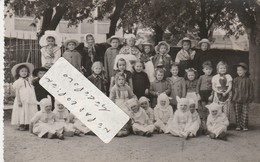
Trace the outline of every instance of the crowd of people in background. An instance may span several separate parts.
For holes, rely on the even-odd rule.
[[[237,77],[233,79],[228,72],[228,64],[221,60],[214,68],[210,60],[201,62],[203,56],[210,48],[210,43],[208,39],[202,39],[199,43],[200,50],[196,52],[192,49],[192,44],[190,39],[186,37],[182,39],[182,48],[178,53],[175,59],[169,55],[170,46],[166,41],[161,41],[155,46],[150,42],[143,42],[137,45],[135,35],[126,33],[124,38],[113,36],[106,41],[110,46],[104,53],[95,42],[94,34],[85,34],[85,47],[81,51],[76,50],[81,43],[74,39],[68,39],[62,44],[60,37],[53,31],[46,31],[40,40],[42,67],[35,68],[31,63],[19,63],[12,68],[12,74],[16,80],[13,84],[16,94],[12,115],[11,124],[20,126],[17,128],[22,131],[27,130],[41,137],[64,139],[64,136],[94,134],[61,104],[39,84],[39,80],[60,57],[64,57],[69,62],[87,78],[101,91],[107,96],[130,117],[129,122],[118,132],[117,136],[121,137],[129,135],[130,133],[149,137],[154,133],[164,133],[188,139],[200,135],[207,135],[211,138],[226,140],[226,134],[230,119],[230,110],[232,105],[235,111],[236,125],[236,131],[248,131],[248,119],[249,105],[253,100],[253,86],[248,74],[248,65],[242,62],[236,65],[237,71]],[[67,49],[61,54],[62,45]],[[212,75],[215,69],[216,74]]]

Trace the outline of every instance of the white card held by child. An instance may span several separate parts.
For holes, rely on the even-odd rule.
[[[128,115],[126,114],[116,105],[104,94],[96,87],[65,59],[61,57],[48,71],[41,79],[40,82],[41,85],[60,102],[83,123],[90,129],[105,143],[109,143],[112,139],[127,122],[129,119]]]

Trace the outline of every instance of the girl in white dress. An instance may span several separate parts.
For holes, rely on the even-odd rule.
[[[63,133],[64,129],[64,124],[58,122],[59,120],[55,114],[51,111],[52,107],[52,104],[50,96],[47,97],[49,98],[45,98],[41,100],[39,104],[40,104],[41,110],[35,114],[33,118],[31,120],[30,129],[30,133],[32,133],[36,135],[41,138],[46,136],[50,139],[57,137],[62,140],[64,139]]]
[[[21,63],[14,66],[11,71],[13,76],[16,80],[13,84],[13,88],[14,88],[16,95],[14,102],[12,114],[11,124],[14,125],[19,125],[19,126],[18,130],[25,131],[23,130],[28,130],[31,118],[33,117],[38,110],[37,109],[37,102],[33,85],[31,83],[32,79],[31,75],[30,75],[34,67],[31,63]]]
[[[193,99],[189,99],[189,108],[191,115],[192,119],[191,121],[191,125],[188,127],[186,129],[188,133],[188,137],[194,137],[196,136],[201,124],[201,122],[199,114],[196,110],[195,105],[196,104],[194,100]]]

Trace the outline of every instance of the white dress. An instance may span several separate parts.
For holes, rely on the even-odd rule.
[[[155,80],[155,70],[153,69],[155,69],[152,61],[150,59],[149,61],[145,63],[145,67],[144,72],[147,73],[150,83],[154,82]]]
[[[40,111],[35,114],[35,116],[30,121],[34,123],[33,128],[33,133],[37,135],[40,137],[44,136],[46,133],[50,133],[55,134],[57,132],[61,134],[62,133],[64,129],[64,125],[61,123],[56,121],[59,121],[53,112],[48,112],[48,113],[45,111]]]
[[[18,101],[17,96],[15,97],[12,114],[11,124],[14,125],[26,124],[30,124],[30,121],[37,111],[37,102],[33,85],[31,83],[31,79],[29,76],[28,80],[26,79],[20,78],[13,83],[13,87],[16,92],[16,95],[19,95],[22,104],[22,108],[18,106]]]
[[[168,133],[168,130],[169,122],[173,120],[173,110],[171,106],[169,104],[166,108],[162,108],[158,106],[158,103],[157,105],[154,109],[155,122],[154,124],[157,129],[161,130],[165,133]]]
[[[149,124],[149,122],[148,124],[149,118],[144,109],[140,108],[138,112],[137,113],[133,113],[132,111],[131,115],[132,123],[133,123],[132,128],[134,133],[138,132],[139,131],[144,132],[144,133],[148,132],[152,133],[154,131],[155,127],[153,124]]]

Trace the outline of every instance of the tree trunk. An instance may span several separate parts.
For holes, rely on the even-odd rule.
[[[42,36],[47,29],[49,24],[50,24],[52,18],[53,10],[52,8],[48,8],[44,11],[43,16],[43,17],[41,29],[37,35],[38,39]]]
[[[201,19],[199,23],[198,21],[199,28],[200,30],[199,35],[200,39],[207,38],[208,38],[208,30],[206,24],[206,4],[205,0],[200,0],[201,8],[201,16],[200,14]]]
[[[161,40],[162,42],[163,38],[164,30],[158,25],[157,24],[154,28],[155,34],[155,44],[158,44]]]
[[[56,12],[51,21],[48,27],[48,30],[56,30],[57,27],[64,14],[66,13],[67,9],[65,6],[57,6],[56,8]]]
[[[112,14],[110,18],[110,22],[109,33],[107,34],[107,38],[109,38],[114,35],[115,35],[117,24],[118,21],[120,17],[122,11],[127,1],[128,0],[116,0],[115,3],[115,10],[113,14]]]
[[[250,62],[249,66],[252,82],[253,80],[254,86],[255,96],[255,100],[253,100],[257,103],[260,103],[260,65],[259,67],[260,61],[260,6],[257,5],[256,8],[256,21],[255,26],[252,26],[252,28],[246,30],[248,35],[249,41],[249,62]]]

